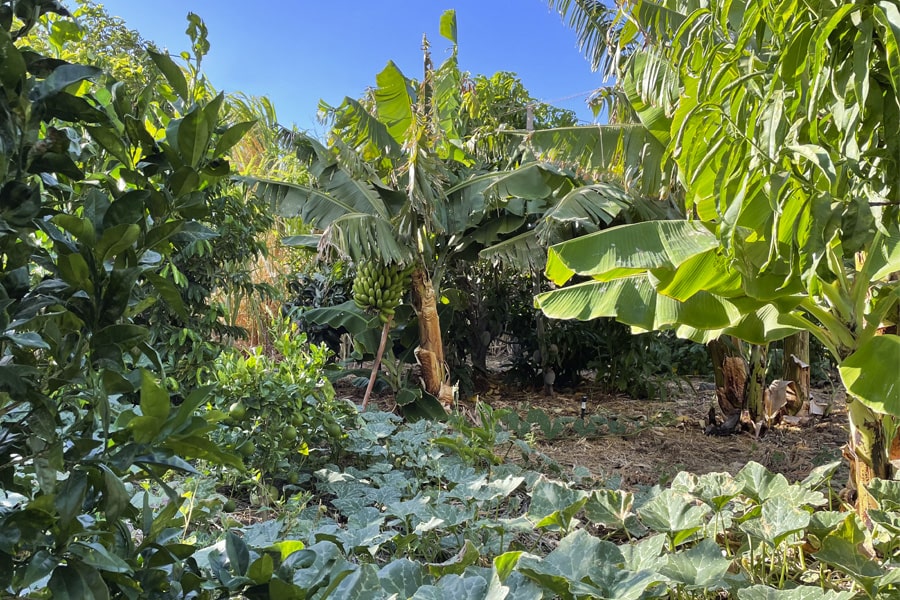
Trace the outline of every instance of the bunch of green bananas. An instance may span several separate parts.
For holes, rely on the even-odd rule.
[[[396,307],[398,306],[407,286],[409,271],[392,264],[385,264],[375,261],[367,261],[359,266],[352,288],[354,302],[359,307],[365,310],[373,310],[378,312],[380,320],[385,323],[394,315]]]

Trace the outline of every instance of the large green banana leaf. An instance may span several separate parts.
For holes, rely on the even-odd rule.
[[[877,412],[896,416],[900,415],[900,348],[900,336],[894,335],[875,336],[864,343],[839,366],[841,378],[849,393]]]
[[[635,332],[673,329],[681,337],[704,343],[725,334],[737,336],[753,343],[765,343],[786,337],[803,329],[802,323],[779,307],[747,298],[729,299],[702,290],[683,302],[658,293],[654,286],[654,278],[650,273],[646,273],[609,281],[590,281],[539,294],[535,304],[550,318],[588,320],[606,316],[631,326]]]
[[[607,281],[655,269],[673,270],[690,258],[718,247],[717,237],[701,223],[692,221],[652,221],[619,226],[555,245],[550,248],[546,270],[546,276],[558,285],[562,285],[576,275],[589,276],[601,281]]]

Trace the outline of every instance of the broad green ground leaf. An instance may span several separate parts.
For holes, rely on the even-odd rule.
[[[817,489],[829,481],[837,470],[842,465],[842,461],[836,461],[818,466],[811,470],[809,474],[800,484],[803,487],[809,489]]]
[[[282,562],[286,560],[291,554],[305,548],[305,544],[299,540],[286,540],[277,542],[272,546],[280,552]]]
[[[657,572],[667,559],[663,552],[668,540],[664,534],[658,534],[643,539],[636,543],[630,543],[619,546],[624,558],[624,568],[633,571],[642,571]]]
[[[897,365],[900,365],[900,336],[896,335],[873,336],[840,364],[839,369],[843,383],[851,395],[876,412],[900,417],[900,379],[897,375]]]
[[[791,589],[784,589],[780,590],[766,585],[754,585],[754,586],[738,590],[738,600],[850,600],[856,596],[855,592],[845,591],[824,590],[820,587],[802,586]]]
[[[504,583],[514,570],[520,557],[524,554],[522,551],[510,551],[495,557],[492,562],[495,571],[500,581]]]
[[[382,600],[385,596],[379,578],[377,567],[372,564],[363,564],[340,580],[339,584],[334,588],[329,597],[338,598],[351,598],[361,600]]]
[[[804,530],[810,522],[810,513],[798,507],[794,503],[783,497],[775,497],[767,500],[762,504],[762,510],[760,516],[743,522],[740,526],[741,530],[773,547],[777,547],[782,541],[790,535]]]
[[[425,565],[430,574],[436,577],[441,577],[448,574],[460,574],[469,566],[475,563],[480,558],[480,553],[478,549],[470,540],[466,540],[463,546],[458,553],[446,561],[441,563],[429,563]]]
[[[877,587],[879,579],[887,573],[877,562],[864,556],[855,543],[836,535],[829,535],[824,538],[821,549],[814,554],[816,558],[837,568],[851,577],[871,595]]]
[[[595,538],[581,528],[562,539],[553,551],[543,559],[532,555],[522,555],[519,559],[517,570],[551,591],[566,598],[573,598],[572,586],[576,586],[586,578],[591,578],[597,574],[597,570],[601,565],[622,563],[623,556],[615,544]]]
[[[273,578],[269,583],[268,590],[270,600],[305,600],[307,597],[306,590],[299,586],[289,583],[277,578]]]
[[[709,590],[728,587],[724,577],[732,563],[730,559],[724,557],[722,549],[713,541],[709,539],[704,539],[697,545],[687,550],[669,555],[666,563],[658,571],[673,581],[683,585],[688,589],[705,589]]]
[[[890,480],[884,480],[875,478],[871,481],[867,487],[870,495],[877,501],[880,508],[886,511],[900,511],[900,481]]]
[[[706,517],[711,511],[710,507],[704,504],[699,504],[693,496],[671,490],[665,490],[653,497],[638,509],[639,516],[643,524],[655,531],[668,534],[675,539],[685,539],[694,532],[702,528],[706,521]]]
[[[448,575],[438,580],[435,585],[425,585],[419,588],[412,597],[413,600],[449,600],[453,599],[468,600],[487,600],[488,582],[481,576],[470,576]]]
[[[532,489],[531,503],[528,510],[528,516],[536,522],[536,527],[556,526],[567,529],[573,517],[584,505],[588,497],[587,493],[581,490],[574,490],[561,483],[542,478]]]
[[[395,594],[400,598],[407,598],[412,597],[417,589],[427,583],[431,583],[431,578],[422,565],[405,558],[401,558],[387,563],[378,573],[381,587],[387,595]]]
[[[593,491],[584,506],[585,514],[588,520],[609,529],[620,531],[627,531],[630,536],[640,537],[646,533],[646,528],[641,524],[633,510],[634,498],[633,493],[620,490],[599,489]]]
[[[807,528],[807,533],[822,538],[831,533],[847,518],[846,513],[835,511],[816,511],[811,516],[810,523]]]
[[[487,481],[486,475],[469,482],[458,485],[445,495],[449,498],[456,498],[464,501],[470,499],[484,502],[508,497],[514,491],[526,480],[520,476],[509,475],[501,479]]]
[[[746,464],[736,475],[735,480],[743,484],[744,493],[760,503],[770,498],[787,494],[790,484],[783,474],[776,474],[769,471],[761,464],[751,461]]]
[[[730,501],[742,492],[744,486],[728,473],[715,472],[701,475],[698,479],[696,488],[693,493],[700,498],[712,506],[717,512],[723,510]]]

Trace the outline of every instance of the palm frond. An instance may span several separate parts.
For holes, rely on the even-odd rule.
[[[540,244],[535,230],[530,230],[485,248],[479,252],[479,257],[490,262],[495,265],[504,265],[509,266],[519,271],[542,269],[546,259],[546,251]]]
[[[391,222],[373,215],[351,213],[334,220],[324,233],[321,246],[331,246],[341,255],[355,261],[359,261],[376,258],[386,263],[408,264],[414,260],[409,246],[397,239],[397,230]]]
[[[611,44],[611,35],[613,30],[615,10],[608,7],[598,0],[550,0],[549,4],[576,33],[578,46],[587,59],[591,62],[592,69],[607,72],[612,66],[613,48]]]
[[[562,198],[558,203],[545,213],[544,219],[567,223],[577,224],[588,233],[594,232],[610,224],[624,211],[632,206],[634,198],[620,187],[614,184],[604,182],[575,189]]]
[[[580,126],[534,131],[526,140],[538,156],[562,166],[575,169],[597,179],[602,175],[611,175],[623,181],[625,190],[639,185],[641,195],[658,197],[666,194],[664,175],[664,148],[652,133],[642,124],[619,124],[615,125]]]

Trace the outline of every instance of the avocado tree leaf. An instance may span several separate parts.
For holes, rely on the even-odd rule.
[[[171,405],[169,396],[166,390],[155,378],[150,371],[142,368],[141,373],[140,406],[143,415],[160,419],[164,419],[168,418]]]
[[[58,566],[53,572],[48,583],[48,588],[53,598],[61,600],[110,600],[109,589],[100,574],[96,569],[75,561],[74,560],[72,564]]]
[[[171,309],[180,317],[186,321],[188,318],[187,310],[180,292],[174,283],[166,277],[153,273],[145,273],[144,276],[157,292],[166,302]]]
[[[206,155],[211,133],[210,123],[201,107],[197,105],[182,118],[177,130],[177,146],[185,163],[192,167],[197,167],[201,159]]]
[[[122,164],[128,168],[133,167],[133,162],[130,154],[123,141],[123,137],[113,128],[101,125],[95,126],[86,125],[85,127],[94,141]]]

